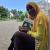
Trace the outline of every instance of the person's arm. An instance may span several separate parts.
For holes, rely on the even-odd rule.
[[[37,27],[37,31],[36,32],[30,31],[26,34],[30,34],[31,36],[36,38],[37,39],[42,39],[43,36],[45,32],[45,25],[43,24],[44,22],[42,18],[41,18],[39,23]]]
[[[14,46],[14,40],[17,32],[15,32],[11,39],[11,42],[8,48],[8,50],[13,50]]]
[[[37,29],[37,32],[29,31],[28,34],[32,35],[30,36],[37,38],[35,39],[39,39],[40,37],[40,40],[43,35],[44,32],[45,34],[45,28],[41,25],[43,24],[40,24]]]
[[[8,50],[13,50],[14,44],[15,43],[11,41],[11,43],[9,47],[8,46]]]

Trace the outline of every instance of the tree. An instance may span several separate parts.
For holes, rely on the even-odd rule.
[[[23,21],[26,16],[26,13],[24,12],[23,11],[20,17],[20,20]]]
[[[12,9],[11,12],[12,13],[14,14],[14,18],[16,19],[20,19],[19,20],[23,21],[26,16],[26,13],[20,10],[20,11],[15,10],[17,9]]]
[[[21,15],[23,13],[20,9],[20,11],[18,11],[18,14]]]
[[[0,17],[3,18],[7,18],[8,16],[8,12],[9,14],[8,10],[9,9],[7,9],[2,6],[0,6]]]
[[[17,10],[16,9],[12,9],[11,12],[12,14],[13,12],[14,18],[17,18],[18,14],[17,15]]]

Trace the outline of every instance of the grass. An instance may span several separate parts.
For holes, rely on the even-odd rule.
[[[0,17],[0,21],[4,21],[13,20],[17,20],[17,22],[22,22],[24,20],[21,18],[15,18],[17,19],[6,17],[8,18]]]
[[[9,18],[0,18],[0,21],[4,21],[11,20]]]

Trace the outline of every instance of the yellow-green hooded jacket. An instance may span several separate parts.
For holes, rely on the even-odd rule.
[[[35,21],[33,23],[32,30],[30,32],[29,30],[27,34],[29,34],[33,37],[39,42],[37,43],[36,41],[36,45],[35,49],[38,50],[47,50],[48,42],[48,17],[46,16],[45,15],[39,8],[35,3],[31,2],[27,4],[31,5],[34,9],[35,7],[36,11],[39,11],[37,14],[36,18],[32,21]]]

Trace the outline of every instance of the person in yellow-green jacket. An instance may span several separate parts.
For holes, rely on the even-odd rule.
[[[32,21],[33,25],[30,32],[29,30],[27,33],[28,34],[35,38],[36,39],[35,42],[36,40],[35,50],[47,50],[48,44],[48,24],[49,26],[48,21],[48,17],[42,12],[37,4],[33,2],[29,2],[26,6],[27,12],[28,12],[28,16],[33,22]],[[33,48],[33,50],[34,50],[34,49]]]

